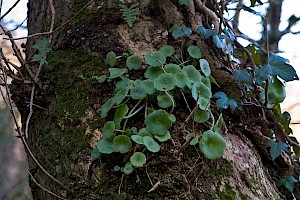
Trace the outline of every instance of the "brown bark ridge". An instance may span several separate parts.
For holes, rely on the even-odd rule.
[[[132,28],[128,27],[122,17],[117,1],[97,1],[73,0],[53,1],[55,12],[55,27],[58,27],[73,16],[76,16],[53,35],[52,44],[52,51],[47,57],[48,64],[44,66],[39,81],[46,91],[37,91],[34,101],[40,107],[35,107],[31,119],[28,142],[31,151],[45,169],[66,187],[63,187],[52,180],[29,158],[30,172],[43,189],[34,182],[30,182],[33,198],[44,200],[57,198],[45,190],[46,189],[65,199],[123,199],[122,194],[126,194],[128,199],[279,199],[281,194],[275,183],[281,175],[277,172],[285,166],[285,171],[292,173],[286,162],[277,163],[271,160],[267,145],[267,139],[269,123],[263,116],[263,110],[253,105],[247,106],[241,111],[222,110],[226,126],[223,136],[226,140],[227,146],[224,156],[216,160],[207,160],[196,148],[189,146],[178,155],[176,153],[184,142],[182,132],[177,129],[189,113],[184,105],[178,107],[176,113],[178,124],[171,130],[173,140],[162,145],[159,154],[149,155],[147,167],[135,169],[133,173],[125,176],[113,170],[114,166],[123,162],[127,159],[126,155],[116,153],[102,156],[101,160],[91,160],[90,152],[101,136],[101,127],[103,123],[99,116],[99,108],[112,94],[113,82],[100,84],[93,81],[92,76],[107,73],[107,67],[102,63],[107,53],[112,50],[118,55],[127,52],[143,56],[146,52],[157,49],[164,44],[170,44],[181,47],[182,41],[175,41],[167,30],[177,21],[178,25],[201,24],[210,27],[212,23],[218,33],[217,21],[209,17],[210,13],[206,10],[200,13],[201,1],[194,0],[196,10],[191,7],[179,6],[177,2],[169,0],[161,1],[149,0],[140,2],[141,12]],[[234,93],[238,98],[243,98],[243,86],[232,79],[231,71],[236,68],[227,61],[228,57],[208,41],[202,41],[193,34],[183,45],[192,44],[198,46],[210,64],[213,76],[219,84],[223,92]],[[29,0],[28,22],[29,34],[48,31],[51,20],[50,2]],[[25,123],[29,108],[22,102],[30,97],[30,88],[14,83],[14,100],[21,112],[23,124]],[[27,57],[30,57],[31,47],[38,37],[34,37],[27,42]],[[154,191],[148,192],[157,181],[161,182]],[[138,128],[142,122],[137,118],[135,123]],[[141,76],[140,72],[136,72],[135,76]],[[213,9],[212,4],[205,7]],[[127,4],[136,3],[128,0]],[[87,3],[86,9],[81,10]]]

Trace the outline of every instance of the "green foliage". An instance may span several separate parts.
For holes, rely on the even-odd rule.
[[[117,61],[116,54],[113,52],[109,52],[106,57],[106,65],[107,63],[110,67],[114,67],[115,66]]]
[[[180,5],[188,5],[190,0],[178,0]]]
[[[146,162],[146,156],[141,152],[135,152],[130,158],[130,162],[131,162],[133,166],[138,167],[142,167]]]
[[[287,152],[288,151],[288,147],[286,143],[280,142],[276,142],[271,139],[269,140],[270,150],[270,154],[273,160],[275,160],[279,155],[280,157],[281,152],[283,151]]]
[[[138,9],[139,3],[135,3],[128,7],[127,6],[122,4],[120,5],[120,9],[122,12],[124,19],[130,28],[131,26],[132,28],[134,21],[135,21],[137,16],[138,16],[139,8]]]
[[[296,183],[299,181],[292,176],[289,176],[284,179],[280,179],[277,184],[279,187],[282,186],[283,186],[291,192],[293,192],[295,183]]]
[[[222,157],[224,153],[224,151],[226,147],[226,142],[222,136],[218,133],[211,131],[213,130],[207,130],[209,131],[205,131],[202,135],[202,137],[199,143],[201,152],[203,153],[206,158],[211,159],[216,159]]]
[[[216,103],[216,104],[218,108],[227,109],[229,107],[233,110],[238,107],[237,103],[234,99],[228,98],[226,94],[224,92],[218,91],[220,92],[216,92],[213,96],[215,98],[217,98]]]
[[[177,39],[184,36],[190,36],[192,34],[192,30],[189,28],[185,26],[179,26],[175,25],[168,31],[172,32],[172,36],[176,39]]]
[[[46,56],[51,50],[51,48],[49,48],[49,41],[48,43],[47,39],[40,39],[42,40],[38,40],[36,44],[32,46],[33,48],[37,49],[38,53],[34,55],[33,54],[32,61],[38,62],[42,64],[46,64],[48,63],[47,60],[47,56]]]

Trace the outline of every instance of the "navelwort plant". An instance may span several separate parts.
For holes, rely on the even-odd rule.
[[[216,159],[222,156],[226,147],[226,143],[220,132],[223,122],[222,114],[220,115],[216,123],[213,115],[210,109],[210,101],[212,97],[211,86],[211,70],[208,62],[204,59],[200,50],[197,46],[189,46],[186,51],[189,57],[185,60],[175,53],[175,47],[166,44],[156,51],[146,53],[145,58],[147,68],[142,79],[131,79],[128,73],[131,70],[140,70],[142,66],[142,59],[136,55],[129,55],[118,56],[112,52],[107,53],[106,62],[109,67],[109,75],[103,75],[98,79],[102,82],[107,81],[112,81],[116,82],[114,92],[114,96],[107,100],[100,109],[101,117],[109,119],[105,124],[102,130],[103,138],[96,144],[96,148],[92,152],[92,157],[97,158],[102,154],[109,154],[114,152],[131,154],[130,158],[124,167],[116,167],[116,170],[122,170],[125,174],[129,174],[133,171],[133,167],[141,167],[145,165],[146,161],[146,156],[143,152],[144,148],[153,153],[160,151],[160,144],[170,139],[171,137],[170,129],[176,121],[176,117],[172,114],[176,106],[176,102],[179,94],[184,93],[194,99],[196,106],[190,114],[196,123],[203,123],[211,119],[212,121],[210,129],[201,134],[192,133],[185,130],[186,134],[186,140],[192,145],[198,144],[201,151],[207,159]],[[127,127],[128,121],[139,113],[144,113],[144,126],[138,130],[136,127]],[[126,68],[121,68],[117,67],[118,58],[126,56]],[[188,63],[196,60],[198,63],[196,67]],[[114,112],[113,117],[107,114]]]

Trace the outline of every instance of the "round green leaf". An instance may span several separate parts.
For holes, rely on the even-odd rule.
[[[129,151],[132,146],[132,145],[131,141],[129,137],[125,135],[118,135],[120,136],[116,136],[113,140],[113,145],[112,143],[115,152],[126,153]]]
[[[101,157],[101,153],[99,151],[97,147],[95,148],[91,151],[91,155],[92,159],[99,159]]]
[[[126,65],[131,71],[132,69],[136,70],[140,69],[142,66],[142,59],[140,58],[136,55],[132,55],[128,57],[126,61]]]
[[[121,170],[120,166],[116,165],[115,167],[114,165],[114,171],[120,171]]]
[[[109,79],[113,79],[119,77],[125,73],[126,73],[129,71],[125,68],[110,68],[108,69],[110,73]]]
[[[184,73],[180,72],[175,74],[176,80],[177,81],[176,84],[179,88],[184,88],[186,84],[187,80],[187,79]]]
[[[147,95],[146,91],[144,87],[140,85],[136,85],[135,87],[130,90],[130,96],[134,99],[144,99],[146,96]]]
[[[197,109],[194,115],[194,121],[198,123],[202,123],[208,120],[210,116],[210,112],[207,110],[203,110]]]
[[[157,99],[159,107],[163,108],[167,108],[173,105],[173,104],[172,100],[173,98],[173,102],[174,100],[173,96],[171,94],[170,96],[166,94],[167,93],[163,93],[163,94],[157,96]],[[169,97],[171,96],[172,99]]]
[[[148,131],[153,134],[162,136],[166,134],[167,130],[171,127],[172,124],[168,114],[166,111],[162,110],[156,110],[151,113],[152,114],[147,115],[144,122]]]
[[[124,173],[127,174],[127,175],[132,173],[133,171],[133,167],[131,162],[127,162],[125,165],[124,169],[123,170]]]
[[[198,59],[202,57],[202,54],[200,50],[197,46],[189,46],[187,50],[189,54],[192,58]]]
[[[210,130],[206,131],[202,134],[202,137],[199,143],[200,149],[206,158],[211,159],[216,159],[222,157],[224,153],[224,151],[226,147],[226,142],[224,138],[221,135]]]
[[[171,56],[173,53],[174,55],[175,50],[173,46],[167,45],[163,46],[158,50],[166,57]]]
[[[211,73],[211,71],[208,61],[205,59],[201,59],[199,60],[200,66],[200,67],[202,71],[205,76],[205,77],[209,77]]]
[[[149,93],[150,95],[155,93],[156,89],[154,87],[154,81],[149,79],[145,79],[147,80],[143,80],[141,84],[142,84],[142,86],[148,95]]]
[[[164,91],[172,90],[175,86],[176,84],[176,80],[175,76],[169,73],[164,73],[160,75],[154,80],[154,86],[157,90]]]
[[[152,79],[156,79],[159,75],[163,73],[163,71],[161,67],[159,66],[149,66],[144,74],[145,78]]]
[[[146,128],[142,128],[141,130],[140,128],[138,135],[144,137],[144,136],[148,136],[153,137],[153,136]]]
[[[166,58],[162,52],[158,51],[154,52],[148,52],[145,56],[146,63],[151,66],[161,66],[166,62]]]
[[[169,131],[167,131],[166,134],[162,135],[164,136],[154,135],[155,138],[161,142],[164,142],[170,139],[171,137],[171,135]]]
[[[182,71],[185,75],[188,80],[195,82],[199,82],[201,80],[201,76],[199,71],[197,70],[196,69],[193,65],[188,65],[184,67],[183,67]]]
[[[148,136],[144,136],[146,137],[143,137],[143,141],[145,146],[146,146],[149,151],[154,152],[154,153],[159,151],[160,149],[160,147],[158,143],[152,138]]]
[[[168,65],[167,63],[164,67],[164,70],[168,73],[175,74],[179,72],[181,72],[181,67],[179,65],[170,63]]]
[[[130,158],[130,162],[131,162],[133,166],[138,167],[142,167],[146,162],[146,156],[141,152],[135,152]]]
[[[137,135],[133,135],[132,134],[131,139],[138,144],[144,144],[143,140],[143,136]]]
[[[106,122],[106,123],[103,128],[103,134],[105,138],[107,138],[113,135],[115,128],[115,123],[113,121],[110,121]]]
[[[97,145],[98,150],[100,153],[109,154],[113,152],[114,152],[113,146],[112,144],[112,140],[106,138],[102,138],[101,140],[97,142],[96,147]]]
[[[114,52],[109,52],[106,56],[106,63],[111,67],[115,66],[117,60],[116,55]]]

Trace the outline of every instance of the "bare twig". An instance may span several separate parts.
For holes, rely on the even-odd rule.
[[[28,172],[30,177],[33,182],[40,188],[44,191],[54,196],[55,197],[59,198],[57,199],[68,200],[64,198],[59,196],[51,191],[47,189],[38,183],[37,181],[29,171]]]
[[[67,24],[76,17],[87,7],[93,2],[95,1],[93,0],[90,1],[83,7],[72,17],[64,23],[55,29],[56,30],[46,32],[31,34],[33,35],[29,35],[25,37],[13,38],[5,38],[3,39],[17,40],[29,38],[37,36],[47,35],[52,34],[59,30]]]
[[[7,11],[8,12],[4,13],[5,14],[0,17],[0,21],[8,14],[15,8],[20,1],[21,0],[17,0]]]

